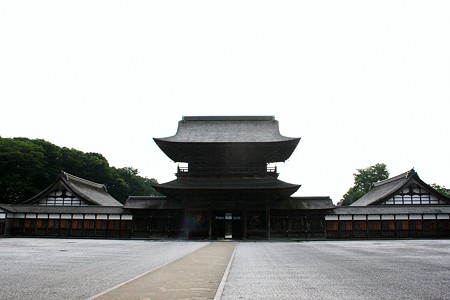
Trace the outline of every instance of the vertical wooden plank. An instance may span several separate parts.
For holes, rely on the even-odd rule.
[[[212,221],[213,223],[212,214],[212,210],[211,206],[212,204],[211,201],[208,209],[209,219],[208,217],[209,221],[209,226],[208,239],[211,240],[212,238]]]
[[[270,211],[269,200],[266,200],[266,214],[267,230],[267,239],[270,239],[271,224],[270,223]]]
[[[185,202],[185,208],[184,221],[185,239],[189,239],[189,230],[188,226],[189,224],[188,220],[189,214],[189,209],[188,200],[184,200]]]
[[[243,211],[243,219],[244,217],[243,223],[244,221],[243,227],[244,225],[243,232],[243,239],[247,239],[247,208],[245,207]]]

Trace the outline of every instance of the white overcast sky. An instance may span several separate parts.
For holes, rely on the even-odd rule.
[[[377,163],[385,163],[393,177],[414,167],[425,182],[450,186],[450,5],[450,1],[390,1],[12,1],[0,1],[0,137],[42,138],[57,145],[103,154],[114,167],[136,167],[142,175],[163,182],[175,179],[176,165],[159,150],[152,138],[174,135],[181,116],[198,115],[275,115],[283,135],[303,138],[288,162],[278,164],[281,180],[302,185],[295,196],[330,196],[336,203],[353,183],[353,172]]]

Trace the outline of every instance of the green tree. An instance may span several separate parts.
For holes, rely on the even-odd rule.
[[[370,190],[373,184],[377,182],[389,178],[389,173],[384,163],[378,164],[368,167],[364,169],[357,169],[357,173],[353,173],[354,179],[354,186],[349,189],[346,193],[341,200],[342,205],[349,205],[356,201]]]
[[[0,202],[15,203],[21,202],[25,198],[35,194],[40,191],[34,183],[39,180],[40,173],[45,174],[44,156],[42,147],[33,143],[28,140],[18,139],[8,139],[0,138]]]
[[[435,183],[431,184],[431,187],[439,192],[444,195],[448,197],[450,197],[450,189],[446,188],[445,186],[441,186]]]
[[[25,138],[0,138],[0,203],[19,203],[32,197],[52,183],[61,171],[65,171],[79,177],[106,185],[110,194],[123,204],[129,195],[142,196],[159,194],[151,187],[157,180],[139,176],[138,170],[130,167],[120,168],[110,167],[107,159],[98,153],[85,153],[79,150],[60,147],[41,139],[33,140]]]
[[[131,195],[136,196],[140,196],[159,195],[154,189],[151,185],[157,183],[157,180],[139,176],[139,172],[136,168],[126,167],[124,168],[112,168],[112,177],[108,185],[107,183],[108,192],[120,201],[124,201]]]

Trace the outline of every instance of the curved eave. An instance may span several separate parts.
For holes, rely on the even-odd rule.
[[[169,141],[165,139],[154,138],[155,142],[162,151],[172,160],[176,162],[188,162],[200,158],[208,157],[214,159],[224,159],[231,160],[235,159],[251,161],[280,162],[284,162],[290,157],[300,141],[300,138],[287,138],[281,141],[261,142],[222,142],[218,143],[194,142],[179,142]]]
[[[237,194],[270,193],[274,193],[281,197],[288,197],[297,191],[300,187],[300,185],[292,184],[275,179],[234,179],[226,180],[204,179],[178,179],[165,183],[152,185],[157,191],[167,196],[177,197],[194,194],[198,195],[201,194],[208,195],[206,194],[226,193]]]

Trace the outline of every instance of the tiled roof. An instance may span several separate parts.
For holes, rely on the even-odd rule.
[[[335,207],[330,197],[291,197],[291,198],[278,201],[275,202],[271,208],[272,209],[328,209],[332,209]]]
[[[184,207],[180,201],[173,199],[168,198],[164,196],[130,196],[124,205],[124,208],[129,209],[183,209]]]
[[[373,204],[373,203],[385,198],[394,193],[403,187],[406,183],[410,181],[415,173],[414,169],[394,177],[379,182],[374,185],[371,190],[364,195],[358,200],[351,204],[351,206],[365,206]]]
[[[195,143],[240,143],[244,142],[248,143],[253,142],[276,142],[294,140],[299,140],[299,138],[291,138],[280,135],[278,121],[272,116],[215,116],[191,117],[185,116],[179,123],[176,135],[170,137],[155,139],[155,141],[160,140],[170,142]]]
[[[9,204],[1,204],[0,207],[8,212],[13,213],[40,213],[49,214],[56,213],[79,214],[128,214],[131,212],[125,210],[121,207],[117,206],[97,206],[93,205],[85,206],[56,206],[34,205],[29,205],[17,204],[13,205]]]
[[[260,189],[264,190],[275,189],[293,189],[297,190],[300,186],[300,185],[291,184],[274,178],[230,178],[226,179],[220,178],[200,178],[190,179],[178,178],[178,179],[165,183],[152,185],[156,188],[162,187],[174,189],[180,189],[195,190],[199,189],[204,190],[249,190]]]
[[[416,205],[418,206],[410,205],[372,205],[370,206],[354,206],[345,206],[337,207],[333,210],[334,214],[340,215],[369,214],[450,214],[450,205],[441,205],[437,206],[433,205],[428,206],[426,205]]]
[[[83,196],[88,200],[98,205],[107,206],[121,206],[123,205],[119,202],[108,193],[105,185],[92,182],[75,176],[65,172],[63,172],[67,181],[69,185],[76,194]]]
[[[106,186],[102,184],[92,182],[87,180],[70,174],[66,172],[61,172],[55,182],[43,191],[37,195],[22,203],[25,204],[30,204],[38,202],[41,199],[45,197],[53,190],[57,187],[62,184],[68,189],[76,195],[82,200],[92,205],[111,206],[121,206],[123,205],[110,195],[107,192]]]

